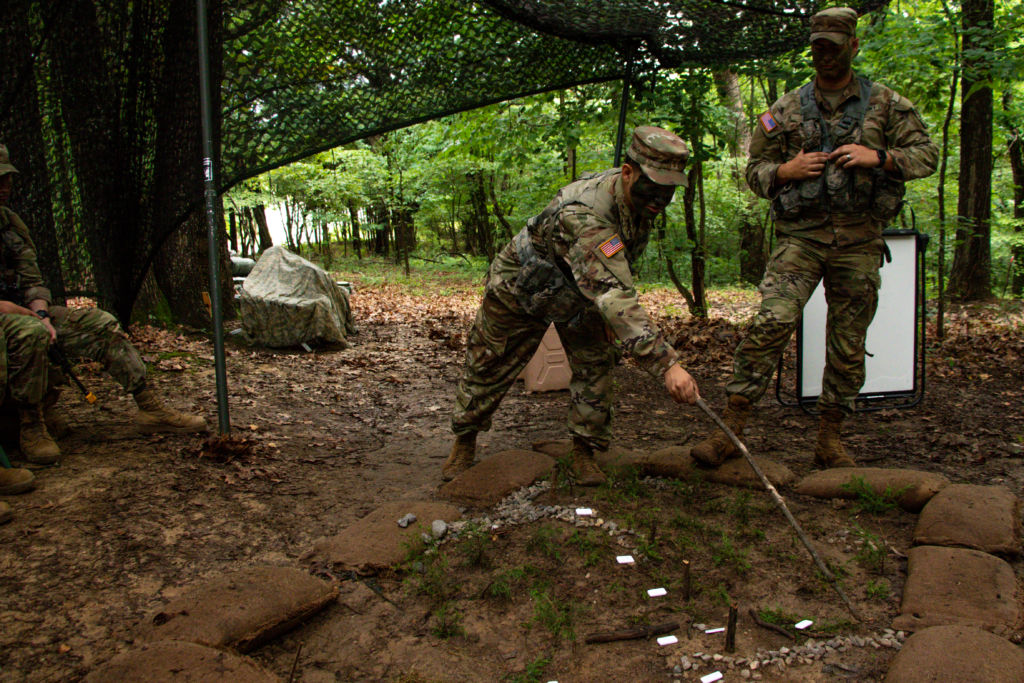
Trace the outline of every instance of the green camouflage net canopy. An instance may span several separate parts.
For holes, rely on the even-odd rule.
[[[760,0],[319,0],[270,3],[265,0],[227,2],[223,96],[223,184],[227,185],[327,148],[436,117],[537,92],[623,78],[630,68],[635,75],[672,67],[727,64],[776,55],[806,43],[809,17],[827,3]],[[883,1],[852,3],[861,13],[883,5]]]

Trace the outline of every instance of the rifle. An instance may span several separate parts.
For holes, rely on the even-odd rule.
[[[56,346],[50,346],[48,350],[48,354],[51,360],[57,364],[73,381],[83,394],[86,401],[91,404],[97,402],[97,397],[85,387],[75,374],[73,370],[70,362],[64,353]]]

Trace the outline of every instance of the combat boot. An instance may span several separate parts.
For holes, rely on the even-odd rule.
[[[68,422],[62,410],[55,405],[45,406],[43,413],[48,432],[56,441],[66,436],[71,430]]]
[[[7,503],[0,501],[0,524],[4,524],[12,520],[13,515],[12,511],[10,507]]]
[[[691,457],[703,464],[713,467],[721,465],[726,459],[738,457],[740,453],[728,436],[718,428],[713,435],[698,444],[691,449]],[[737,437],[741,437],[751,412],[751,404],[749,400],[738,394],[730,395],[725,411],[722,416],[724,422],[733,432]]]
[[[161,432],[195,433],[208,432],[207,422],[201,416],[191,415],[177,411],[165,405],[157,396],[155,391],[148,387],[134,394],[134,399],[139,409],[136,418],[136,424],[140,431],[148,433]]]
[[[827,468],[856,467],[856,463],[846,452],[840,440],[840,429],[845,416],[840,410],[825,410],[820,417],[819,428],[814,460],[816,464]]]
[[[601,471],[594,458],[593,448],[584,439],[574,436],[572,449],[569,455],[571,471],[574,483],[581,486],[599,486],[607,481],[606,475]]]
[[[48,432],[45,423],[41,406],[37,405],[31,408],[19,410],[20,424],[19,444],[22,454],[27,461],[35,464],[48,465],[56,463],[60,457],[60,452],[59,448]]]
[[[442,480],[450,481],[474,464],[477,432],[473,431],[457,436],[450,453],[442,469]]]
[[[34,475],[30,470],[22,468],[0,468],[0,495],[15,495],[27,492],[33,489],[35,485],[34,479]]]

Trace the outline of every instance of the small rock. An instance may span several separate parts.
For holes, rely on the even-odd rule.
[[[412,513],[408,513],[396,521],[401,528],[407,528],[410,524],[414,523],[417,519],[416,515]]]
[[[785,655],[789,654],[791,650],[787,647],[781,647],[778,651],[780,655]]]
[[[754,671],[751,676],[752,680],[762,680],[763,677],[761,673]]]
[[[717,653],[712,656],[713,661],[717,662],[721,662],[724,658],[722,654]]]
[[[700,623],[695,623],[694,625],[693,623],[693,628],[700,631],[706,630],[707,627],[706,624]]]
[[[904,631],[898,631],[896,634],[897,639],[901,641],[905,640],[906,636]]]
[[[742,669],[740,672],[740,677],[744,679],[749,679],[751,676],[751,672],[747,669]]]
[[[681,666],[684,671],[688,671],[692,666],[692,665],[688,657],[682,655],[681,660]]]
[[[431,529],[432,536],[436,539],[440,539],[444,537],[448,531],[448,527],[445,521],[438,519],[432,522]]]

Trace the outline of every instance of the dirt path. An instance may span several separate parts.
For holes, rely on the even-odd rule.
[[[472,315],[472,298],[398,299],[393,289],[363,291],[353,299],[360,330],[349,350],[298,354],[231,346],[227,364],[233,431],[257,442],[253,456],[223,464],[196,457],[196,438],[136,436],[130,403],[90,367],[81,376],[100,395],[103,411],[83,404],[69,390],[62,399],[76,432],[60,444],[66,455],[60,467],[37,471],[37,491],[9,499],[17,518],[0,530],[0,680],[72,681],[131,644],[136,625],[195,580],[257,563],[296,566],[317,537],[333,534],[387,500],[431,497],[449,444],[448,411],[462,361],[462,336]],[[606,561],[618,547],[613,537],[581,539],[577,528],[554,522],[524,526],[488,539],[482,564],[466,563],[455,546],[438,585],[429,584],[436,561],[422,559],[417,571],[379,577],[376,582],[342,581],[342,600],[305,627],[254,654],[264,665],[286,679],[302,642],[298,681],[358,680],[671,680],[672,665],[687,651],[720,647],[718,641],[690,632],[691,640],[671,652],[644,641],[585,647],[583,633],[664,618],[711,624],[722,622],[729,602],[789,615],[816,615],[837,634],[865,634],[886,627],[897,609],[903,567],[896,555],[883,549],[879,568],[859,559],[871,538],[881,538],[897,551],[908,549],[915,516],[895,511],[865,516],[852,503],[834,504],[788,496],[793,510],[830,556],[850,568],[846,583],[871,623],[853,626],[830,591],[816,580],[781,517],[762,495],[697,481],[667,486],[622,481],[618,487],[587,492],[553,489],[541,501],[560,504],[588,503],[641,531],[650,552],[631,574]],[[927,399],[918,409],[855,416],[846,441],[863,463],[939,471],[955,481],[1024,486],[1021,366],[1024,338],[1019,307],[1010,311],[982,310],[952,321],[951,338],[929,366]],[[629,364],[617,369],[616,433],[621,446],[647,450],[688,442],[707,431],[697,411],[672,405],[658,384]],[[170,401],[216,420],[210,344],[147,328],[136,335]],[[744,319],[750,300],[717,302],[718,323],[699,327],[666,315],[666,326],[679,332],[705,398],[720,407],[730,354],[739,334],[730,321]],[[516,386],[480,447],[482,455],[564,436],[565,394],[526,395]],[[765,399],[747,444],[752,453],[781,460],[799,474],[809,473],[813,418]],[[765,674],[765,680],[878,680],[892,651],[851,650],[849,671],[813,665]],[[699,589],[690,604],[646,602],[637,596],[650,584],[678,581],[678,557],[693,557]],[[743,652],[782,647],[784,638],[741,620],[740,647]],[[451,602],[460,615],[451,633],[439,632],[438,606]],[[545,594],[573,635],[537,616]],[[497,577],[518,570],[507,596],[484,596]],[[454,597],[437,598],[444,585],[455,586]],[[545,552],[545,535],[562,553]]]

